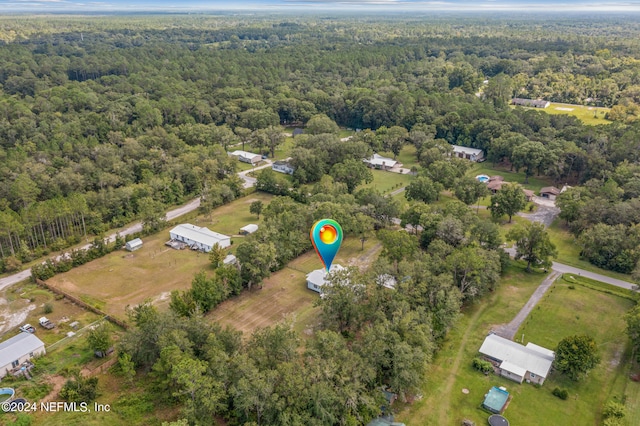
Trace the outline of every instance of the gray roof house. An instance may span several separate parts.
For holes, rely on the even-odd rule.
[[[556,354],[550,350],[534,344],[530,342],[525,346],[494,334],[489,334],[485,339],[479,351],[488,360],[497,368],[499,374],[504,377],[520,383],[524,381],[531,382],[542,385],[550,371]]]
[[[235,158],[242,162],[254,165],[258,163],[262,160],[262,156],[258,154],[240,150],[237,150],[229,153],[230,156]]]
[[[512,104],[518,106],[532,107],[539,108],[546,108],[550,105],[550,101],[541,100],[537,100],[522,98],[513,98],[512,100]]]
[[[384,157],[376,153],[374,153],[372,157],[363,161],[366,163],[372,168],[384,170],[389,170],[398,164],[400,164],[397,161],[390,158]]]
[[[322,288],[327,282],[327,276],[328,274],[325,268],[321,268],[313,271],[307,274],[306,279],[308,288],[321,294],[322,294]],[[338,264],[333,264],[330,269],[330,273],[344,269],[345,268]]]
[[[467,147],[455,145],[452,145],[453,151],[453,156],[459,158],[467,159],[476,162],[480,162],[484,160],[484,154],[483,150]]]
[[[292,174],[296,170],[295,169],[289,162],[285,161],[277,161],[272,164],[272,170],[276,171],[277,172],[288,174]]]
[[[0,378],[4,377],[14,369],[18,367],[23,363],[38,355],[45,354],[45,344],[33,334],[23,332],[1,343],[0,344]]]
[[[210,230],[205,227],[200,227],[187,223],[178,225],[170,231],[170,235],[171,239],[187,244],[190,248],[208,252],[210,251],[216,243],[221,247],[225,248],[231,245],[230,237]]]

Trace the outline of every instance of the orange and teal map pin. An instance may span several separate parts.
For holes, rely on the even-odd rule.
[[[317,253],[324,265],[327,272],[329,271],[332,263],[340,247],[343,237],[343,232],[340,225],[335,220],[329,219],[323,219],[316,222],[312,227],[310,233],[310,238]]]

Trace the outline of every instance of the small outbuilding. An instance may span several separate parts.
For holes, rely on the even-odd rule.
[[[132,240],[127,242],[126,241],[125,248],[126,250],[131,252],[139,249],[143,247],[143,242],[140,238],[136,238]]]
[[[36,356],[45,354],[45,343],[33,334],[23,332],[1,343],[0,344],[0,378],[3,378],[13,370],[18,368],[24,363]]]
[[[541,197],[550,199],[551,200],[555,200],[556,198],[561,192],[558,188],[551,186],[547,187],[545,187],[541,188],[540,193]]]
[[[223,263],[225,265],[232,265],[236,264],[237,260],[236,256],[232,255],[234,254],[229,254],[224,258]]]
[[[292,134],[293,137],[295,137],[299,135],[302,135],[304,132],[302,128],[294,128]]]
[[[256,224],[249,224],[245,226],[239,229],[241,230],[239,231],[240,235],[248,235],[254,233],[258,230],[258,225]]]

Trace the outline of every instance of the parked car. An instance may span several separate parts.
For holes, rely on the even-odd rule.
[[[39,320],[39,324],[46,329],[51,329],[55,327],[55,324],[50,321],[45,317],[41,317]]]
[[[25,324],[18,329],[22,332],[32,333],[35,333],[36,329],[32,325],[28,324]]]

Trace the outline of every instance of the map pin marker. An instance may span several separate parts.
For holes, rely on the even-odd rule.
[[[312,227],[310,233],[310,237],[313,245],[317,253],[324,265],[327,272],[329,271],[332,263],[340,247],[343,237],[343,232],[340,225],[335,220],[329,219],[323,219],[316,222]]]

